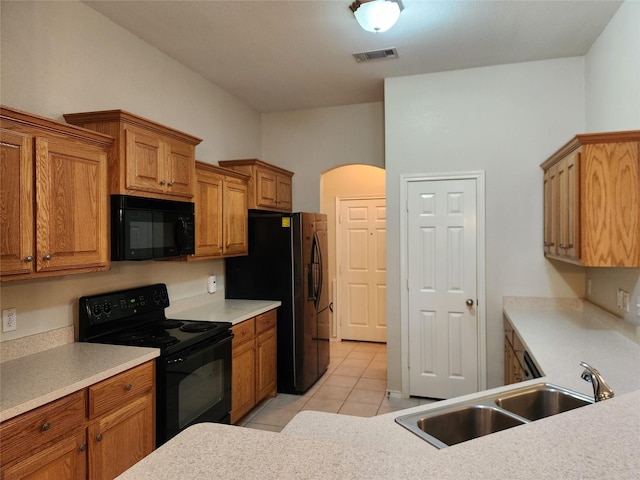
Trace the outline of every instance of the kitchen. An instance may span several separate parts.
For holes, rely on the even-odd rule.
[[[637,81],[638,76],[637,33],[632,20],[637,17],[637,2],[625,2],[585,56],[389,79],[386,85],[386,104],[375,103],[261,114],[164,55],[83,4],[72,2],[54,7],[44,4],[2,4],[2,103],[60,120],[62,113],[121,107],[206,139],[198,148],[199,159],[261,158],[295,172],[293,197],[296,210],[319,211],[319,177],[322,172],[344,163],[371,164],[387,168],[387,211],[399,211],[398,175],[427,169],[433,171],[484,169],[487,173],[487,267],[487,343],[488,387],[502,384],[502,296],[585,297],[587,278],[592,279],[592,301],[610,308],[609,284],[638,296],[638,269],[587,269],[546,261],[541,253],[542,223],[542,195],[539,164],[576,133],[635,129],[639,127]],[[41,341],[33,350],[68,341],[78,296],[170,278],[171,298],[181,301],[207,289],[201,280],[211,273],[224,278],[223,262],[192,263],[189,269],[163,262],[147,262],[144,269],[135,264],[112,264],[112,271],[2,285],[2,306],[18,308],[18,331],[2,335],[3,358],[6,341]],[[399,272],[399,238],[388,235],[388,389],[402,392],[399,327]],[[428,119],[418,108],[429,101],[442,125],[429,133],[429,150],[425,150],[425,133],[412,130],[404,118]],[[337,131],[356,128],[359,134],[354,140],[341,136],[343,143],[328,142],[323,152],[309,147],[319,138],[331,138]],[[388,232],[398,232],[397,217],[389,215]],[[130,85],[145,85],[144,94]],[[606,80],[616,78],[615,88]],[[348,162],[342,152],[349,151]],[[438,99],[429,94],[438,91]]]

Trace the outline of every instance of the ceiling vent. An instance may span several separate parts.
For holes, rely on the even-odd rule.
[[[372,60],[384,59],[389,58],[398,58],[397,48],[393,47],[389,48],[358,53],[354,53],[353,55],[357,62],[360,63]]]

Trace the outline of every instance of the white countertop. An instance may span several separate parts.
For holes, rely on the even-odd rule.
[[[640,458],[637,454],[640,419],[640,392],[635,392],[603,402],[440,450],[430,447],[424,441],[422,450],[391,451],[345,444],[328,440],[255,430],[234,426],[204,423],[190,427],[121,475],[118,480],[148,480],[231,478],[254,479],[389,479],[412,478],[461,479],[600,479],[604,478],[635,479],[640,468]],[[371,428],[360,433],[385,435],[387,433]],[[382,436],[380,442],[393,442],[397,439]],[[302,412],[300,416],[316,412]],[[396,424],[396,430],[405,430]]]
[[[548,381],[588,395],[594,395],[590,384],[581,379],[580,374],[584,369],[579,365],[582,360],[597,369],[616,394],[622,394],[640,389],[640,346],[622,334],[623,321],[586,302],[561,304],[556,306],[534,301],[524,303],[512,302],[504,307],[504,312]]]
[[[71,343],[6,362],[0,363],[0,422],[87,387],[159,356],[160,351],[154,348],[107,345],[88,343]]]
[[[640,377],[633,367],[640,365],[640,347],[608,324],[611,319],[581,304],[558,308],[531,304],[507,306],[505,311],[547,377],[370,418],[364,418],[310,411],[302,411],[278,434],[225,425],[199,424],[186,430],[122,475],[122,479],[145,479],[210,478],[212,472],[227,478],[396,478],[414,476],[440,478],[599,478],[635,479],[640,468],[640,457],[637,453],[640,440]],[[439,450],[394,422],[397,416],[436,408],[466,400],[539,382],[550,382],[592,395],[591,386],[579,378],[581,370],[575,359],[587,361],[600,371],[616,393],[615,398]]]
[[[196,299],[190,303],[196,306],[188,306],[183,303],[167,310],[166,315],[170,318],[178,318],[184,320],[190,320],[230,322],[234,325],[238,323],[271,310],[277,308],[281,305],[280,301],[265,300],[219,299],[213,299],[207,300],[206,296],[201,302]]]

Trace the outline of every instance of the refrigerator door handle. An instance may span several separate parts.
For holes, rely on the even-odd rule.
[[[309,267],[309,300],[314,300],[314,306],[317,307],[319,302],[319,298],[321,291],[321,279],[322,273],[320,268],[321,264],[319,244],[317,234],[314,232],[311,250],[311,257]]]

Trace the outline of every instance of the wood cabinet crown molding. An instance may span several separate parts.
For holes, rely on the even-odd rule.
[[[89,142],[106,147],[111,147],[114,142],[114,138],[108,135],[84,128],[26,112],[6,106],[0,106],[0,127],[4,128],[4,121],[11,121],[12,129],[22,131],[22,128],[29,129],[37,128],[44,133],[48,133],[54,135],[62,135],[74,139],[80,139],[85,142]]]
[[[294,175],[294,173],[281,167],[268,163],[258,159],[237,159],[235,160],[221,160],[218,162],[220,166],[227,168],[238,166],[253,166],[262,167],[285,175],[292,176]]]
[[[546,171],[549,167],[580,147],[582,145],[601,143],[634,142],[640,141],[640,130],[630,131],[606,132],[587,134],[579,134],[575,136],[555,152],[539,166]]]
[[[617,132],[577,135],[541,164],[544,174],[544,253],[548,258],[591,267],[640,267],[640,131]]]
[[[131,113],[118,109],[116,110],[99,111],[89,112],[73,113],[63,114],[65,120],[71,124],[81,126],[84,124],[114,122],[118,122],[139,127],[157,134],[177,139],[195,146],[201,143],[202,139],[156,122]]]

